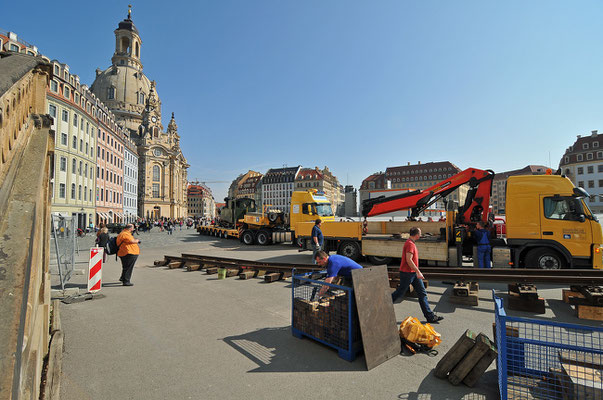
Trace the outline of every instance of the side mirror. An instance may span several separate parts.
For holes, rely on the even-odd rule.
[[[585,218],[586,219],[584,214],[580,214],[578,217],[579,221],[581,222],[585,222]]]

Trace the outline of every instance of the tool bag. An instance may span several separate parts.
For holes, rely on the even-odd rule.
[[[400,326],[400,334],[401,338],[408,342],[425,346],[430,349],[437,346],[441,343],[441,335],[435,331],[429,323],[423,325],[417,318],[410,316],[403,321]]]

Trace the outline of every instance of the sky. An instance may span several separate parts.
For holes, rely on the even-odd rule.
[[[132,18],[142,37],[141,56],[146,76],[156,81],[165,125],[174,111],[184,154],[189,163],[188,180],[206,181],[218,202],[224,198],[231,180],[250,169],[262,172],[284,166],[329,167],[343,185],[359,187],[363,179],[390,166],[450,160],[461,169],[471,167],[501,172],[535,164],[557,167],[564,152],[580,136],[603,128],[603,97],[599,92],[603,83],[603,29],[603,1],[512,0],[393,1],[317,0],[225,0],[169,1],[132,1]],[[115,46],[114,31],[127,14],[128,3],[110,0],[102,2],[58,1],[50,2],[8,2],[2,6],[0,29],[16,32],[20,38],[37,46],[45,56],[67,64],[88,86],[93,82],[96,68],[107,69]]]

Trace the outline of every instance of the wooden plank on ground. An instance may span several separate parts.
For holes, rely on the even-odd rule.
[[[207,267],[206,270],[206,274],[217,274],[218,272],[218,268],[216,267]]]
[[[507,305],[510,310],[523,311],[530,312],[538,314],[542,314],[546,312],[545,307],[545,303],[544,299],[540,297],[536,299],[530,298],[523,298],[518,293],[510,292],[508,296],[508,303]]]
[[[255,277],[257,273],[257,271],[251,270],[244,270],[239,274],[239,278],[242,279],[249,279]]]
[[[561,363],[563,374],[568,383],[568,393],[570,398],[584,400],[599,400],[603,399],[603,379],[601,375],[601,370],[579,366],[571,364]]]
[[[269,283],[277,281],[281,279],[283,275],[281,272],[278,272],[274,273],[266,273],[264,276],[264,281],[267,283]]]
[[[226,272],[226,277],[231,277],[240,275],[239,274],[239,269],[227,269]]]
[[[570,302],[570,298],[573,297],[583,298],[585,297],[582,293],[573,291],[568,289],[562,289],[562,296],[563,300],[565,303],[569,303]]]
[[[450,350],[446,353],[438,363],[434,371],[435,376],[442,379],[446,378],[449,372],[450,372],[475,344],[477,334],[470,330],[466,330],[464,334],[460,337]]]
[[[458,364],[454,368],[450,373],[447,380],[454,385],[458,385],[467,375],[484,355],[488,351],[490,342],[486,335],[480,333],[476,339],[476,344],[472,347]]]
[[[489,347],[486,352],[482,357],[471,370],[463,380],[464,384],[470,387],[474,386],[490,365],[497,357],[498,353],[494,343],[492,342],[484,335],[483,337],[487,339]]]
[[[197,263],[186,262],[185,265],[187,269],[187,271],[196,271],[200,269],[201,268],[201,264]]]
[[[603,370],[603,356],[599,354],[593,353],[588,353],[565,350],[561,350],[558,352],[559,360],[562,363],[571,364],[575,365]]]
[[[578,318],[591,320],[598,321],[603,321],[603,306],[578,305],[575,305],[578,317]]]
[[[180,268],[182,266],[183,262],[181,261],[173,261],[168,264],[168,268],[173,269]]]
[[[398,355],[401,350],[401,343],[399,334],[388,281],[387,266],[376,266],[367,268],[352,270],[354,293],[356,302],[366,364],[369,370]]]

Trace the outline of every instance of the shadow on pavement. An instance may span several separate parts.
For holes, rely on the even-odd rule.
[[[337,371],[360,371],[367,370],[362,355],[353,362],[349,362],[339,357],[336,350],[307,338],[299,339],[294,337],[289,326],[274,328],[264,328],[241,335],[226,337],[223,341],[259,366],[247,372],[314,372]]]
[[[452,399],[467,400],[486,400],[498,398],[498,376],[496,370],[488,370],[480,379],[475,387],[471,389],[462,384],[454,386],[446,380],[436,378],[432,373],[428,374],[422,382],[416,392],[400,393],[396,399],[411,400],[421,400],[425,399],[434,400],[448,400]],[[473,391],[467,394],[468,389]]]

